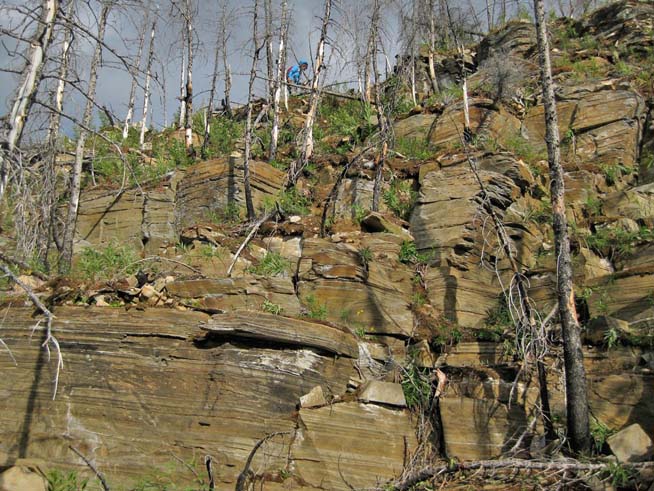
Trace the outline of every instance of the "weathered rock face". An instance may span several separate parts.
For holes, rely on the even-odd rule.
[[[323,239],[305,239],[298,273],[299,281],[299,295],[306,307],[310,307],[310,297],[326,308],[326,318],[370,333],[409,336],[413,329],[413,316],[409,307],[412,291],[412,273],[397,260],[402,238],[387,234],[375,234],[364,238],[359,250],[349,244],[343,243],[335,244]],[[367,249],[375,255],[368,263],[362,258],[360,249]]]
[[[196,165],[190,169],[180,183],[178,188],[176,205],[175,222],[180,229],[206,219],[212,213],[218,212],[226,208],[231,202],[240,207],[244,207],[243,168],[243,163],[240,156],[235,155],[227,159],[210,160]],[[254,204],[255,208],[260,207],[265,196],[270,196],[280,190],[283,183],[284,173],[264,162],[252,161],[250,165],[251,184]]]
[[[185,172],[179,172],[161,187],[143,192],[133,189],[122,192],[102,190],[89,190],[82,195],[75,238],[83,244],[104,245],[113,242],[129,245],[139,250],[145,248],[146,252],[155,252],[166,243],[175,243],[182,229],[209,219],[223,211],[230,203],[237,207],[244,207],[244,200],[242,160],[236,155],[230,158],[205,161],[190,168]],[[284,173],[263,162],[253,161],[250,166],[254,206],[261,206],[265,196],[273,195],[281,189]]]
[[[73,443],[115,482],[126,482],[170,463],[176,457],[188,462],[195,453],[212,454],[221,483],[218,489],[233,489],[234,481],[255,441],[274,431],[295,431],[297,423],[293,414],[300,397],[319,384],[327,394],[342,394],[353,369],[351,356],[357,352],[353,336],[344,332],[331,336],[329,326],[248,313],[246,321],[267,328],[266,345],[252,341],[252,332],[246,330],[201,336],[200,325],[210,319],[204,314],[157,309],[126,312],[120,309],[59,308],[54,326],[64,358],[57,397],[52,401],[54,360],[48,363],[38,345],[26,343],[25,334],[34,323],[29,310],[11,308],[12,325],[5,324],[2,335],[18,361],[15,366],[5,354],[0,359],[3,376],[0,418],[0,466],[7,466],[22,458],[46,462],[49,466],[78,465],[79,461],[66,447]],[[278,457],[255,461],[273,473],[285,468],[290,438],[280,443],[272,442],[269,450]],[[402,412],[390,413],[404,430],[395,434],[393,425],[373,430],[398,441],[397,448],[402,449],[402,435],[412,433],[407,417]],[[338,450],[321,465],[325,472],[337,475]],[[368,482],[372,470],[359,473],[353,465],[350,477],[357,482]],[[369,418],[372,413],[359,405],[351,418]],[[305,447],[314,438],[313,429],[302,428]],[[392,454],[387,462],[396,462],[379,475],[389,476],[390,469],[402,467]],[[221,324],[245,325],[236,317],[225,317]],[[361,447],[360,458],[375,462]],[[315,434],[314,451],[324,449]],[[342,421],[345,433],[351,420]],[[347,489],[343,484],[332,489]]]

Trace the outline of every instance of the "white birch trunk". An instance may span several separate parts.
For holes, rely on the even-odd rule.
[[[288,186],[294,186],[301,171],[307,164],[313,153],[314,144],[313,133],[313,128],[317,108],[320,96],[320,78],[323,68],[325,44],[327,37],[327,31],[331,16],[332,0],[325,0],[325,8],[322,23],[320,38],[317,48],[310,97],[309,109],[306,115],[304,127],[304,140],[300,157],[299,159],[292,162],[288,174]]]
[[[286,45],[285,45],[288,28],[287,19],[287,0],[282,0],[281,11],[281,19],[279,45],[278,52],[277,69],[274,80],[273,115],[273,122],[271,132],[271,139],[269,151],[269,161],[273,161],[276,157],[279,135],[280,99],[285,76],[286,52]]]
[[[140,149],[144,151],[145,142],[145,138],[150,98],[151,96],[150,89],[152,66],[154,58],[154,45],[156,29],[156,16],[155,20],[152,24],[150,36],[150,41],[144,89],[144,97],[143,112],[140,126],[139,145]]]
[[[142,54],[144,46],[147,24],[148,14],[142,28],[139,34],[139,43],[136,57],[134,61],[134,66],[132,69],[132,81],[131,85],[127,111],[123,127],[122,137],[123,141],[127,139],[129,133],[129,129],[133,116],[136,94],[138,70],[140,69]]]
[[[192,122],[193,124],[193,86],[192,82],[193,62],[193,23],[190,0],[186,0],[186,19],[188,60],[185,95],[185,108],[186,112],[185,119],[185,144],[187,151],[191,151],[193,143]]]
[[[86,129],[80,128],[80,135],[77,142],[75,161],[71,174],[70,193],[70,199],[65,223],[62,252],[60,258],[59,269],[61,273],[67,272],[71,266],[73,251],[73,244],[80,198],[82,170],[85,146],[88,133]],[[97,81],[97,76],[102,50],[107,19],[112,6],[112,2],[104,2],[102,8],[99,20],[97,39],[91,64],[86,104],[82,122],[85,128],[90,126],[93,112]]]
[[[23,71],[24,75],[23,80],[19,88],[9,116],[9,130],[6,143],[0,147],[0,202],[5,193],[9,175],[9,161],[20,141],[26,120],[41,79],[43,67],[52,38],[54,23],[60,4],[60,0],[44,0],[38,28],[32,41],[28,61]]]

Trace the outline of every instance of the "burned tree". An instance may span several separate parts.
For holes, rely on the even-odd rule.
[[[98,73],[107,22],[110,11],[114,4],[114,0],[104,0],[102,4],[101,12],[98,21],[98,29],[93,57],[91,62],[86,99],[86,103],[79,135],[76,147],[75,160],[71,174],[69,189],[69,204],[65,221],[59,267],[61,273],[67,272],[71,267],[73,252],[73,243],[80,198],[82,173],[86,141],[89,135],[88,130],[91,123],[93,109],[95,105],[95,97]]]
[[[273,86],[273,118],[271,132],[271,140],[269,148],[269,161],[275,160],[276,156],[279,137],[280,100],[284,82],[284,68],[286,64],[286,42],[288,30],[288,19],[287,0],[282,0],[281,9],[281,18],[279,38],[278,56],[277,61],[277,69],[274,75]]]
[[[55,20],[61,4],[61,0],[42,0],[41,11],[36,30],[30,42],[30,47],[25,66],[22,71],[23,79],[15,98],[8,120],[8,134],[5,141],[0,145],[0,201],[4,196],[10,172],[11,161],[20,142],[25,124],[37,90],[41,81],[43,68],[51,42]]]
[[[573,449],[578,452],[585,453],[589,451],[591,443],[589,428],[589,414],[586,379],[583,356],[580,328],[578,323],[573,290],[572,266],[564,197],[564,174],[561,162],[558,122],[550,60],[549,45],[543,0],[534,0],[534,7],[537,31],[537,39],[546,127],[546,140],[550,173],[550,187],[557,268],[557,294],[563,338],[566,391],[567,425],[568,433]]]
[[[313,127],[321,91],[321,76],[324,66],[325,47],[327,40],[327,31],[331,20],[332,0],[325,0],[325,4],[319,41],[317,46],[310,92],[309,108],[306,114],[304,129],[304,138],[299,158],[291,163],[287,177],[287,183],[289,187],[294,186],[302,170],[307,164],[309,159],[313,153],[314,142],[313,137]]]
[[[255,215],[250,184],[250,163],[253,133],[253,126],[252,122],[254,97],[254,84],[256,77],[257,64],[259,59],[259,54],[262,47],[258,46],[258,19],[259,1],[255,0],[253,8],[252,35],[252,44],[253,50],[251,68],[248,89],[247,114],[245,133],[244,177],[244,189],[248,219],[253,220]]]

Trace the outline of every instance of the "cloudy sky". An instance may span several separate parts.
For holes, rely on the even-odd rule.
[[[235,11],[235,19],[230,23],[232,35],[229,45],[229,58],[234,76],[232,100],[242,104],[247,96],[247,82],[251,60],[252,0],[191,0],[197,6],[196,27],[196,52],[193,75],[196,108],[206,104],[213,66],[213,56],[218,30],[219,3],[227,1]],[[171,0],[160,0],[158,33],[155,45],[157,81],[152,101],[152,124],[158,128],[171,123],[178,106],[181,53],[181,23],[171,17]],[[328,80],[353,81],[355,77],[352,33],[366,34],[370,13],[366,11],[362,2],[355,0],[340,0],[333,13],[333,23],[330,27],[331,47],[327,52]],[[156,4],[156,0],[120,0],[124,7],[113,9],[105,38],[105,43],[122,56],[133,57],[137,51],[139,30],[147,23],[144,12],[144,3]],[[324,4],[324,0],[289,0],[292,13],[290,36],[291,57],[310,60],[315,52]],[[106,50],[103,54],[103,65],[98,78],[97,103],[105,106],[120,119],[124,118],[131,85],[131,77],[117,58]],[[21,69],[24,64],[21,54],[27,47],[9,36],[0,34],[0,68]],[[79,34],[75,40],[77,55],[72,78],[78,78],[85,86],[94,45],[92,41]],[[17,6],[39,5],[39,0],[0,0],[0,26],[7,28],[21,27],[26,15],[11,8]],[[389,6],[383,13],[386,20],[384,45],[390,64],[399,50],[397,12]],[[100,8],[98,0],[77,1],[79,22],[93,32],[97,31],[97,18]],[[5,72],[0,74],[0,114],[9,110],[18,81],[18,75]],[[76,115],[81,114],[84,104],[83,98],[71,92],[65,102],[65,112]],[[47,97],[47,91],[54,86],[55,79],[45,79],[39,98]],[[456,8],[473,4],[481,16],[480,0],[466,0],[458,3]],[[139,88],[135,113],[140,120],[143,95]],[[57,53],[61,45],[58,39],[52,47],[52,53]],[[162,85],[166,87],[166,102],[164,106]],[[273,0],[274,7],[279,9],[280,0]],[[264,95],[260,83],[257,89],[259,95]],[[218,93],[222,93],[223,87],[220,79]],[[67,133],[73,129],[68,123]],[[52,64],[50,72],[57,68]],[[33,29],[34,23],[25,30]]]

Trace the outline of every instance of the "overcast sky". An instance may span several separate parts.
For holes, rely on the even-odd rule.
[[[181,56],[181,25],[170,19],[170,0],[159,0],[161,5],[156,47],[157,64],[155,68],[159,85],[155,85],[152,102],[152,124],[158,128],[171,123],[174,114],[178,109],[179,83]],[[327,51],[328,80],[355,80],[352,58],[353,39],[344,33],[358,31],[365,36],[369,25],[369,12],[362,9],[363,3],[356,0],[340,0],[333,14],[334,24],[329,28],[333,47]],[[213,66],[213,56],[217,34],[218,5],[221,0],[192,0],[199,6],[195,30],[197,46],[193,75],[196,108],[206,104]],[[237,12],[237,18],[233,21],[229,60],[234,74],[232,97],[233,101],[243,103],[246,98],[251,49],[252,0],[231,0],[231,5]],[[314,56],[325,0],[289,0],[293,20],[290,27],[290,59],[310,59]],[[98,104],[107,106],[119,120],[124,118],[131,85],[131,77],[116,57],[105,50],[103,54],[103,66],[98,77],[97,98]],[[139,29],[147,23],[141,7],[133,6],[113,10],[105,38],[106,44],[122,55],[133,57],[137,50]],[[388,60],[391,64],[399,50],[397,16],[393,9],[387,8],[384,13],[386,20],[384,45]],[[75,40],[78,55],[74,74],[85,84],[94,47],[91,40],[80,35]],[[12,52],[17,43],[8,36],[0,35],[0,67],[22,69],[23,61],[19,54]],[[0,72],[0,112],[5,113],[9,110],[18,81],[18,75]],[[98,0],[87,0],[91,8],[78,10],[79,21],[93,32],[97,32]],[[65,102],[65,112],[78,115],[83,111],[84,99],[71,91]],[[0,14],[0,25],[14,27],[20,24],[22,16],[5,8]],[[38,0],[0,0],[0,6],[39,4]],[[137,91],[136,120],[140,119],[143,95],[141,89]],[[42,86],[40,97],[45,97],[48,88],[52,89],[55,79],[49,79]],[[161,84],[166,86],[166,105],[163,104]],[[52,52],[58,53],[61,44],[59,40],[52,47]],[[218,92],[222,97],[223,83],[220,77]],[[263,95],[261,82],[257,88],[258,94]],[[140,4],[142,0],[120,0]],[[272,0],[275,7],[279,7],[279,0]],[[481,0],[472,0],[475,5],[482,4]],[[72,128],[69,123],[66,127],[69,134]],[[468,5],[470,1],[466,0],[459,5]],[[24,43],[18,51],[26,49]]]

